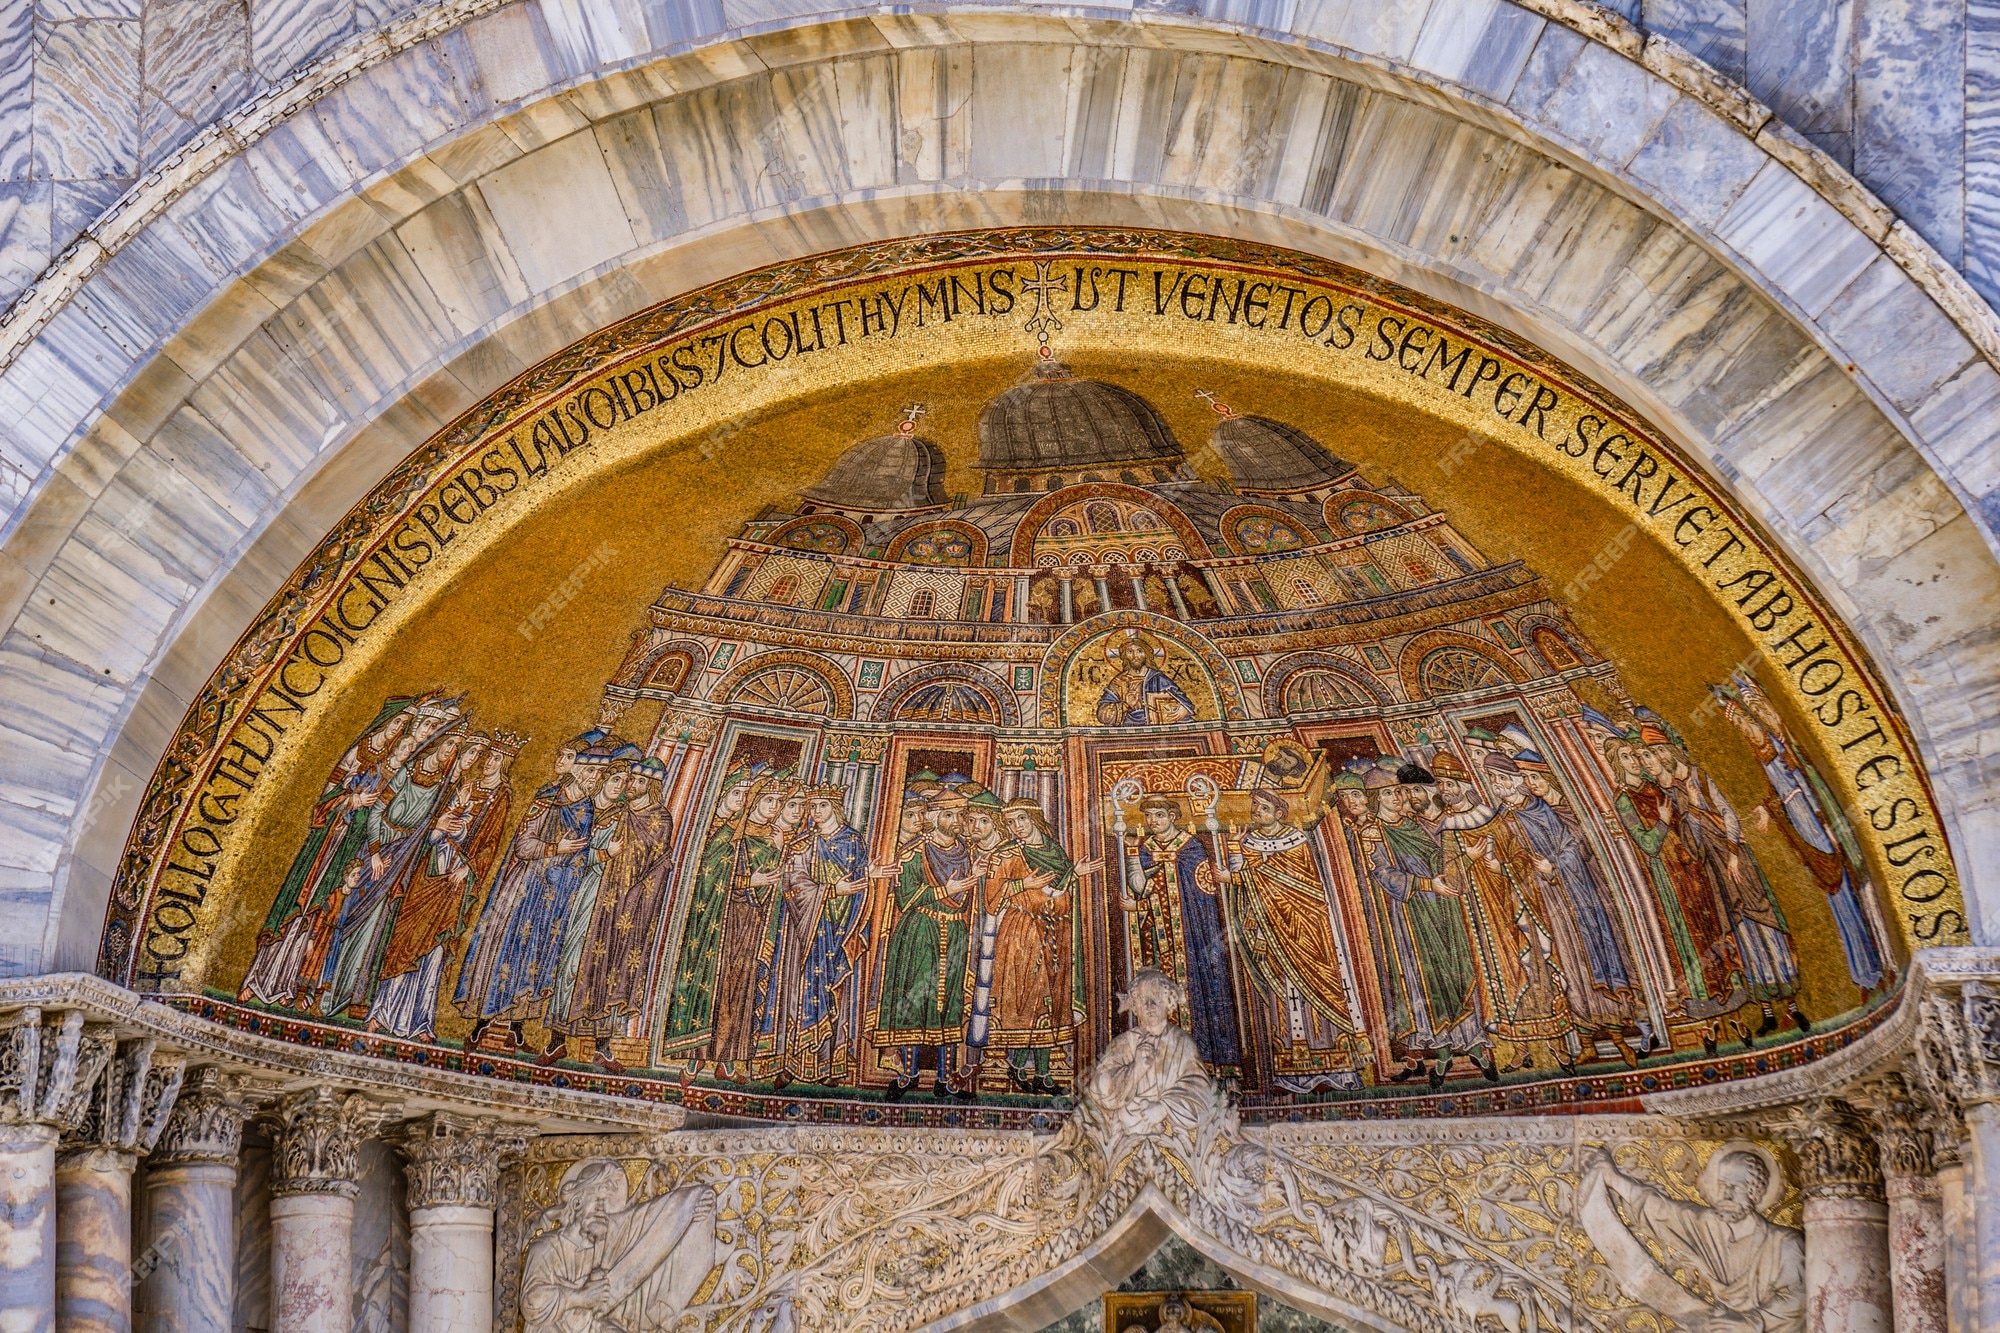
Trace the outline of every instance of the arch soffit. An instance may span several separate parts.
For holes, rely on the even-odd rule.
[[[126,728],[135,707],[177,712],[265,595],[374,478],[463,406],[543,355],[649,302],[755,260],[706,241],[734,225],[753,228],[752,255],[803,254],[876,233],[935,226],[952,168],[979,164],[977,148],[946,164],[939,146],[869,205],[832,203],[859,190],[855,181],[820,181],[823,229],[760,199],[716,202],[703,227],[571,245],[582,267],[552,267],[495,208],[512,170],[568,171],[617,197],[583,128],[699,83],[806,61],[807,36],[724,38],[699,56],[640,65],[634,38],[581,30],[530,3],[430,10],[389,59],[319,88],[311,71],[290,88],[315,128],[240,133],[268,104],[247,107],[233,136],[205,136],[133,195],[152,209],[111,214],[18,305],[0,335],[0,433],[22,450],[14,519],[4,549],[17,574],[7,654],[37,669],[9,686],[44,723],[23,733],[34,773],[0,818],[35,844],[25,882],[55,896],[73,877],[90,886],[53,946],[58,958],[86,959],[123,828],[158,755],[158,727]],[[1991,313],[1968,296],[1836,168],[1789,146],[1750,108],[1733,122],[1652,68],[1666,58],[1589,41],[1529,11],[1503,4],[1486,27],[1574,45],[1570,88],[1620,80],[1666,108],[1622,162],[1553,91],[1531,112],[1469,83],[1470,54],[1421,61],[1422,27],[1373,56],[1403,65],[1409,78],[1342,61],[1337,74],[1411,98],[1396,114],[1452,112],[1539,141],[1541,152],[1591,164],[1694,230],[1775,300],[1743,329],[1784,345],[1792,390],[1758,401],[1749,385],[1776,382],[1769,360],[1715,360],[1673,344],[1664,314],[1617,339],[1591,334],[1588,305],[1549,292],[1559,274],[1518,272],[1470,247],[1439,257],[1410,234],[1371,236],[1366,217],[1330,218],[1277,187],[1246,195],[1204,216],[1365,265],[1388,262],[1399,277],[1540,338],[1737,472],[1738,491],[1846,612],[1904,692],[1934,774],[1972,775],[1945,792],[1983,792],[1980,722],[1952,697],[1929,696],[1907,668],[1954,650],[1997,596],[1987,532],[1961,506],[1980,480],[1961,468],[2000,394],[2000,377],[1973,349],[1993,343]],[[1963,587],[1966,615],[1915,633],[1860,610],[1892,586],[1899,559],[1949,566]],[[1645,148],[1691,134],[1722,135],[1737,163],[1732,207],[1684,182],[1647,183]],[[425,69],[457,94],[377,130],[409,141],[351,145],[323,101],[378,106]],[[914,41],[977,41],[983,19],[960,16],[920,37],[899,20],[827,22],[825,44],[836,55]],[[1825,532],[1811,457],[1835,448],[1856,459],[1870,490],[1841,530]],[[129,588],[115,633],[89,611],[43,613],[46,589]],[[1238,51],[1245,37],[1214,25],[1164,21],[1114,33]],[[1118,221],[1120,191],[1173,197],[1200,182],[1073,182],[1090,209]],[[1954,822],[1968,868],[2000,834],[2000,815],[1982,808]],[[1325,33],[1256,34],[1265,62],[1302,64]],[[385,311],[366,344],[333,332],[339,310],[378,296]],[[1006,32],[1073,43],[1067,23],[1012,16]],[[1825,237],[1818,247],[1780,246],[1772,208]],[[484,72],[488,103],[441,63],[446,48]],[[449,244],[470,244],[491,283],[469,285]],[[199,481],[172,466],[173,445],[212,460]],[[326,391],[324,408],[285,385],[285,370]],[[1601,207],[1632,228],[1639,210],[1605,192]],[[1858,365],[1855,387],[1808,337]],[[423,288],[419,311],[390,294],[399,279]],[[149,307],[139,297],[162,275],[178,280]],[[295,176],[294,197],[274,204],[270,182]],[[496,59],[508,32],[535,52]],[[1921,374],[1910,369],[1912,345],[1938,353]],[[311,135],[332,150],[302,173]],[[1872,589],[1853,575],[1870,559],[1883,571]],[[1892,337],[1866,313],[1894,312]],[[1719,419],[1710,402],[1749,404]],[[1737,281],[1716,262],[1711,285]]]

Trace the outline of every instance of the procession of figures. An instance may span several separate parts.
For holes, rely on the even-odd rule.
[[[238,999],[429,1043],[447,1007],[462,1018],[465,1048],[622,1070],[632,1055],[722,1085],[874,1089],[888,1099],[1062,1094],[1089,1059],[1100,979],[1154,967],[1186,989],[1183,1017],[1207,1070],[1239,1085],[1304,1092],[1560,1072],[1693,1048],[1715,1050],[1809,1029],[1792,929],[1748,836],[1750,827],[1782,832],[1824,893],[1853,984],[1871,993],[1889,976],[1866,870],[1841,808],[1754,681],[1740,676],[1716,691],[1717,706],[1762,765],[1767,792],[1745,821],[1663,718],[1640,707],[1626,724],[1584,709],[1601,767],[1590,789],[1565,776],[1519,723],[1397,753],[1346,755],[1280,738],[1255,755],[1120,760],[1100,797],[1049,780],[1002,795],[959,771],[910,770],[868,809],[842,763],[759,760],[750,733],[701,785],[615,731],[620,709],[560,747],[545,781],[517,811],[510,772],[524,738],[503,728],[478,730],[465,699],[439,692],[388,701],[327,776],[303,842],[271,904]],[[1156,670],[1104,690],[1112,727],[1188,697]],[[706,807],[691,821],[669,792],[692,792]]]

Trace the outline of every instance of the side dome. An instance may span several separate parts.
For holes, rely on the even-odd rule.
[[[845,511],[870,514],[906,513],[941,507],[945,502],[943,453],[934,442],[911,435],[894,434],[861,441],[845,451],[816,485],[800,493],[803,499]]]
[[[1037,365],[1032,381],[1004,391],[987,406],[979,421],[980,468],[989,471],[1037,471],[1140,462],[1180,462],[1184,452],[1161,415],[1141,395],[1111,383],[1073,377],[1065,366],[1052,362]]]
[[[1354,470],[1354,465],[1333,455],[1313,437],[1292,426],[1263,416],[1230,416],[1213,427],[1210,443],[1224,460],[1239,490],[1270,493],[1304,492],[1326,487]]]

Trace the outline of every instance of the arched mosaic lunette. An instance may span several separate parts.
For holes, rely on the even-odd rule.
[[[969,683],[994,701],[1000,726],[1017,727],[1023,723],[1018,698],[1011,685],[992,671],[970,664],[940,663],[920,667],[900,674],[888,682],[869,710],[870,720],[885,722],[893,719],[902,703],[915,691],[927,685],[957,681]]]

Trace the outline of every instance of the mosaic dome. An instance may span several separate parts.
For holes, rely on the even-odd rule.
[[[850,511],[878,514],[916,511],[944,504],[944,458],[936,443],[912,435],[893,434],[865,440],[849,448],[828,471],[821,483],[800,493],[807,500]]]
[[[1075,378],[1059,361],[1037,366],[1032,380],[1001,393],[985,410],[979,421],[979,467],[989,471],[1026,471],[1152,461],[1180,461],[1184,452],[1161,415],[1139,395],[1123,387],[1096,380]]]
[[[1292,425],[1259,416],[1231,416],[1216,424],[1209,442],[1225,461],[1236,484],[1241,490],[1261,492],[1302,492],[1328,486],[1354,470],[1353,465],[1332,455],[1316,439]]]

